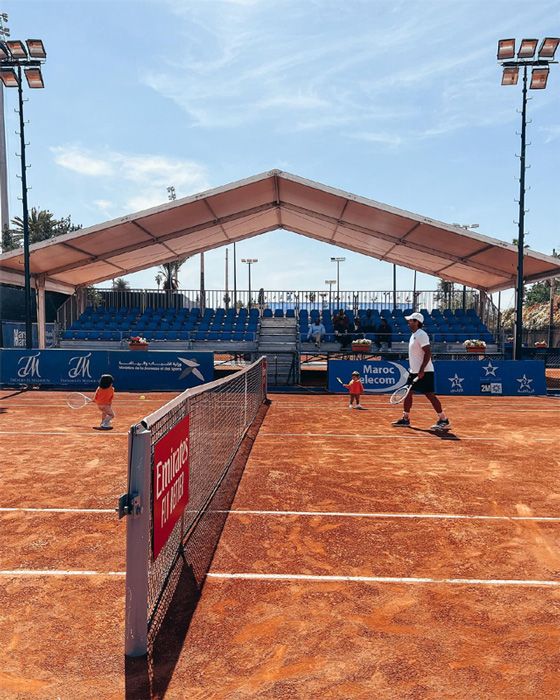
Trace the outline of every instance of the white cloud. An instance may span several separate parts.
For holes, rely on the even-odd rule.
[[[59,165],[67,169],[80,174],[96,177],[113,175],[114,171],[111,163],[97,158],[89,153],[86,153],[80,149],[75,147],[56,147],[51,149],[55,156],[55,162]]]
[[[560,138],[560,124],[554,125],[547,127],[541,127],[540,129],[545,135],[545,143],[549,143],[554,141]]]
[[[206,167],[194,161],[176,159],[158,155],[124,153],[108,149],[94,154],[91,150],[75,145],[52,147],[56,164],[70,171],[99,181],[98,194],[110,193],[111,199],[101,196],[92,200],[95,207],[106,215],[115,212],[130,212],[142,210],[168,201],[166,187],[173,185],[179,197],[206,190],[210,187]]]

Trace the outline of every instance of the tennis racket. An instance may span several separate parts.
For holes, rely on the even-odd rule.
[[[66,400],[68,406],[73,409],[78,409],[82,408],[88,404],[92,402],[92,400],[83,394],[78,392],[74,392],[67,395]]]
[[[391,404],[398,404],[403,402],[408,395],[412,388],[413,384],[418,381],[418,377],[416,377],[411,384],[406,385],[401,387],[391,394],[390,401]]]

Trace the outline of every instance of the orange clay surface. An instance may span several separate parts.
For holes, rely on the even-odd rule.
[[[349,410],[344,396],[275,395],[251,454],[165,697],[204,699],[294,698],[496,699],[559,698],[560,692],[560,489],[558,452],[560,399],[444,397],[454,430],[443,438],[425,431],[435,416],[422,398],[415,398],[412,429],[398,431],[389,425],[401,413],[383,397],[365,396],[366,411]],[[0,436],[2,460],[0,578],[0,698],[123,698],[125,693],[123,648],[125,523],[113,511],[118,495],[126,489],[127,432],[129,425],[173,397],[169,394],[117,395],[115,429],[108,434],[92,431],[99,414],[93,406],[75,412],[65,407],[63,393],[31,392],[10,396],[0,391]]]

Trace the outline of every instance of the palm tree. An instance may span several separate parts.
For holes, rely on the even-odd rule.
[[[112,285],[113,290],[118,291],[124,291],[130,289],[130,284],[128,281],[121,277],[114,279]]]
[[[36,243],[46,240],[80,229],[80,225],[73,224],[70,215],[61,219],[55,219],[53,214],[48,210],[40,210],[34,207],[30,210],[28,219],[29,229],[29,239],[30,243]],[[24,223],[21,217],[13,217],[12,222],[14,227],[11,231],[14,247],[21,245],[23,240]]]
[[[165,263],[158,269],[163,278],[163,290],[177,290],[179,286],[178,274],[181,266],[185,263],[188,258],[183,258],[169,263]],[[159,289],[159,282],[158,287]]]

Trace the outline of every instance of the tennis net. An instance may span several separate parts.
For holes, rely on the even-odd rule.
[[[188,390],[131,428],[129,440],[129,473],[127,517],[126,629],[125,652],[132,657],[146,654],[149,641],[157,632],[173,594],[183,566],[188,566],[197,584],[201,584],[207,571],[232,498],[241,474],[232,474],[232,464],[243,439],[266,399],[266,361],[262,358],[231,376]]]

